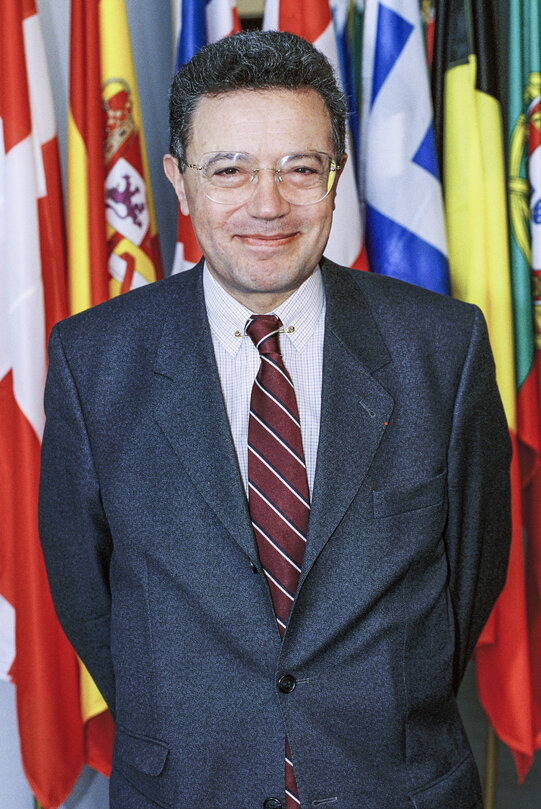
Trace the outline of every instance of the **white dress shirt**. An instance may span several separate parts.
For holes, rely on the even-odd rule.
[[[292,295],[269,314],[276,314],[282,322],[284,333],[279,334],[282,357],[294,384],[299,412],[309,488],[312,494],[315,471],[320,422],[325,305],[325,293],[319,266]],[[251,339],[245,333],[245,325],[252,312],[230,295],[213,277],[205,264],[203,272],[203,283],[205,302],[222,389],[241,474],[246,492],[248,475],[248,425],[251,390],[260,365],[260,356]]]

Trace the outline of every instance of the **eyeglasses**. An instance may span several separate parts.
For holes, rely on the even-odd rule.
[[[279,192],[283,199],[294,205],[310,205],[318,203],[328,195],[341,168],[329,154],[316,151],[307,151],[300,153],[286,155],[277,160],[275,167],[261,167],[257,165],[257,160],[253,155],[239,152],[214,152],[202,154],[200,164],[186,163],[187,167],[198,172],[204,192],[209,199],[220,204],[239,205],[247,202],[253,193],[261,171],[272,171]]]

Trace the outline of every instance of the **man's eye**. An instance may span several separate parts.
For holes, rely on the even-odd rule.
[[[318,173],[316,169],[313,168],[308,166],[303,165],[301,166],[297,166],[290,169],[296,173],[309,175]]]
[[[214,176],[232,176],[236,174],[240,173],[240,169],[238,167],[230,166],[224,168],[218,169],[213,172]]]

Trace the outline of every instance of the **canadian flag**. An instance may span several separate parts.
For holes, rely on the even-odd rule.
[[[42,404],[46,367],[46,337],[54,322],[67,314],[63,212],[56,131],[44,49],[35,0],[1,0],[0,11],[1,48],[0,53],[0,503],[2,541],[0,555],[0,675],[15,682],[22,760],[26,776],[36,797],[45,809],[57,807],[68,795],[83,764],[84,742],[79,699],[79,674],[76,656],[56,620],[37,534],[37,498],[40,444],[44,421]]]
[[[333,67],[338,83],[340,79],[337,40],[329,0],[266,0],[263,28],[291,32],[309,41],[325,55]],[[363,250],[363,230],[361,210],[356,184],[354,167],[348,133],[347,151],[348,159],[341,175],[336,198],[336,204],[330,236],[325,252],[327,257],[340,264],[366,270],[366,260]]]

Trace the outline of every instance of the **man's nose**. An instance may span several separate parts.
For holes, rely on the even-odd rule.
[[[271,219],[279,217],[285,214],[289,211],[290,207],[289,203],[283,199],[279,192],[279,187],[280,179],[273,169],[260,169],[256,178],[254,191],[247,203],[247,209],[249,214],[254,217],[264,219]]]

